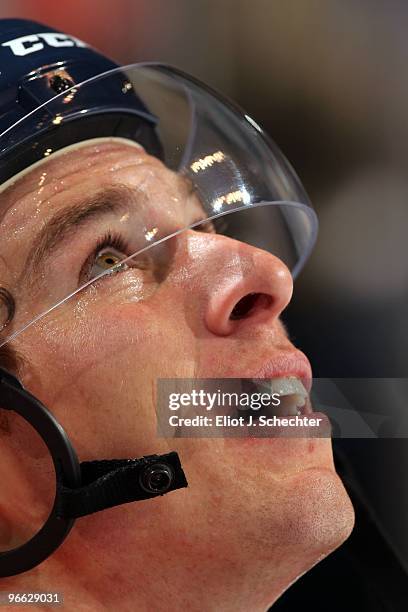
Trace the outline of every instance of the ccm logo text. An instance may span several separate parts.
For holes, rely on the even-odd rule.
[[[17,56],[23,56],[42,50],[46,45],[52,47],[73,47],[71,46],[83,47],[88,46],[80,40],[72,36],[69,36],[63,33],[51,32],[32,34],[24,36],[2,43],[1,47],[9,47],[13,54]]]

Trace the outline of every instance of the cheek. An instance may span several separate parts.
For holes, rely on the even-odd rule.
[[[118,305],[114,308],[100,303],[88,305],[85,316],[73,316],[73,310],[56,310],[53,316],[31,328],[21,337],[21,350],[28,358],[30,369],[23,381],[27,388],[52,410],[71,438],[82,459],[88,456],[123,456],[158,452],[155,409],[156,379],[160,377],[192,376],[190,349],[191,343],[187,328],[173,318],[163,315],[165,310],[141,303]],[[169,343],[169,338],[178,339]]]
[[[68,303],[62,308],[58,309],[23,335],[22,351],[27,354],[29,362],[63,371],[65,379],[74,379],[83,372],[91,371],[92,376],[110,376],[125,375],[124,367],[128,366],[134,376],[141,369],[145,370],[167,361],[176,349],[176,343],[186,346],[186,335],[181,322],[176,321],[171,315],[166,315],[165,308],[159,309],[153,305],[142,302],[111,304],[100,297],[92,302],[83,300],[71,308]],[[37,354],[41,345],[41,355]]]

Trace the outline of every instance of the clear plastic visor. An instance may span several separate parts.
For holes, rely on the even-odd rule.
[[[268,251],[285,263],[295,278],[308,256],[316,240],[317,220],[303,187],[287,161],[252,119],[203,85],[174,69],[156,64],[139,64],[109,72],[89,80],[59,95],[30,114],[0,136],[0,150],[2,155],[30,137],[29,147],[41,152],[41,159],[0,187],[1,340],[0,346],[17,337],[22,331],[71,298],[77,303],[84,288],[89,292],[105,275],[128,274],[127,295],[138,301],[145,298],[168,277],[176,251],[174,243],[184,230],[218,233]],[[86,108],[91,92],[102,89],[106,91],[121,87],[137,95],[154,119],[154,131],[162,150],[158,158],[147,152],[142,143],[115,135],[85,140],[55,152],[42,144],[44,129],[65,129],[75,112],[92,115],[94,108]],[[33,131],[33,122],[38,128],[38,139]]]

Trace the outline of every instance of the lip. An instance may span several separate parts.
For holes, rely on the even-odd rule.
[[[252,378],[268,379],[293,376],[299,378],[309,394],[312,387],[313,377],[311,365],[306,356],[299,350],[276,354],[261,366],[258,370],[245,373],[245,377]]]

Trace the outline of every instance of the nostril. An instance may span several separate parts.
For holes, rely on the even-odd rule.
[[[269,308],[272,302],[272,296],[262,293],[249,293],[239,300],[231,312],[230,316],[230,320],[234,320],[241,319],[246,317],[256,309],[260,308],[265,309]]]

